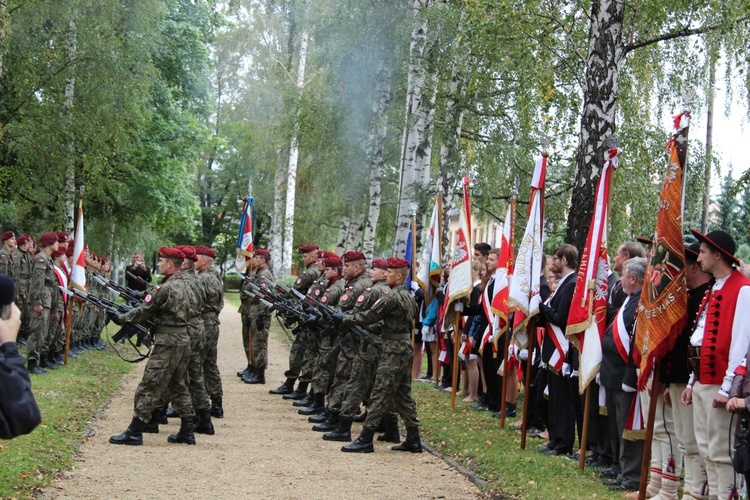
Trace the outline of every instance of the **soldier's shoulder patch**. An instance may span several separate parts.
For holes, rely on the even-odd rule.
[[[155,287],[154,285],[154,290],[159,290],[160,288],[159,284],[158,286],[157,284]]]
[[[45,262],[46,262],[44,258],[40,258],[38,259],[37,260],[37,264],[45,264]]]
[[[319,289],[316,289],[315,291],[315,295],[317,296],[321,295],[319,294],[321,293]]]
[[[148,303],[152,300],[152,296],[149,292],[149,295],[148,293],[144,299],[144,302]]]
[[[379,297],[373,305],[374,306],[381,302],[382,298],[382,296],[380,299]]]
[[[321,302],[325,303],[325,301],[326,303],[328,298],[327,296],[323,296],[321,299]]]
[[[4,254],[0,254],[0,260],[5,260],[7,257],[8,256]]]
[[[365,289],[366,293],[367,292],[371,291],[371,289],[372,288],[368,287],[366,288]]]
[[[364,301],[365,299],[365,295],[363,294],[357,298],[357,303],[360,303]]]
[[[346,301],[348,298],[348,293],[347,295],[346,293],[342,295],[340,300],[342,301]]]
[[[297,284],[301,284],[302,280],[301,278],[298,278],[295,283]]]

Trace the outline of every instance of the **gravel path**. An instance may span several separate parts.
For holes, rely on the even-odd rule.
[[[216,436],[196,435],[197,446],[167,444],[167,435],[178,431],[179,421],[174,419],[157,434],[144,434],[144,446],[137,447],[109,445],[108,438],[123,431],[131,420],[133,395],[143,369],[142,364],[123,381],[122,387],[97,421],[93,422],[91,435],[81,446],[75,466],[56,480],[46,493],[46,498],[167,498],[174,499],[204,497],[223,498],[325,499],[346,498],[478,498],[479,490],[448,464],[428,453],[417,454],[394,452],[378,442],[374,454],[345,454],[339,451],[341,444],[323,441],[320,433],[310,431],[312,425],[292,407],[290,402],[267,393],[279,385],[288,362],[288,348],[274,339],[270,343],[266,385],[245,385],[234,374],[245,362],[240,335],[240,318],[233,307],[227,306],[222,313],[219,362],[223,378],[225,419],[214,419]],[[355,423],[352,434],[358,435],[361,425]]]

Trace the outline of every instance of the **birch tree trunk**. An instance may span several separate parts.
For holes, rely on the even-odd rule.
[[[589,221],[593,211],[593,199],[598,167],[603,154],[602,148],[604,139],[615,132],[615,107],[622,61],[625,53],[621,40],[622,35],[624,4],[617,0],[593,0],[590,18],[589,39],[589,51],[586,63],[586,72],[582,118],[576,161],[576,172],[565,241],[583,249],[587,235]]]
[[[3,49],[2,45],[7,35],[10,25],[10,18],[7,14],[7,0],[0,0],[0,49]],[[0,50],[0,79],[3,75],[3,52],[4,51]]]
[[[279,146],[277,149],[276,171],[274,181],[273,211],[271,220],[270,235],[271,236],[269,248],[271,255],[276,257],[271,260],[272,266],[272,271],[275,276],[281,276],[282,266],[282,227],[284,214],[283,209],[283,191],[285,179],[284,167],[282,163],[282,155],[283,149]]]
[[[283,250],[281,256],[283,260],[282,267],[279,277],[291,273],[292,248],[294,233],[294,224],[297,170],[299,153],[297,140],[298,124],[291,139],[289,161],[287,175],[286,198],[283,239]],[[301,35],[299,54],[299,58],[296,83],[301,97],[303,91],[306,59],[308,46],[308,33],[305,29]]]
[[[344,251],[349,251],[351,250],[358,251],[361,247],[364,228],[364,224],[365,216],[361,212],[350,217],[349,228],[346,240]]]
[[[431,88],[426,72],[428,47],[427,38],[427,20],[420,17],[421,12],[429,5],[428,1],[413,0],[414,26],[411,36],[404,131],[402,139],[402,147],[396,234],[394,248],[394,255],[404,255],[407,236],[409,231],[412,211],[416,208],[418,186],[424,184],[429,177],[429,168],[425,171],[425,159],[429,164],[430,147],[428,138],[429,126],[432,113],[429,92],[425,96],[425,88]]]
[[[362,246],[363,252],[368,259],[372,259],[375,243],[375,239],[381,204],[381,180],[383,164],[383,149],[387,133],[387,112],[391,99],[391,72],[386,61],[382,59],[378,76],[376,99],[373,103],[372,109],[375,120],[368,134],[368,156],[370,160],[369,202],[368,213],[364,230]]]
[[[343,216],[341,220],[338,231],[336,249],[336,253],[340,255],[345,252],[348,236],[350,225],[350,216]]]
[[[74,62],[77,58],[77,29],[76,24],[77,12],[74,12],[68,27],[68,57],[71,64],[70,73],[67,78],[64,93],[64,101],[63,105],[64,113],[64,121],[68,122],[67,132],[68,136],[68,153],[65,176],[65,203],[66,207],[65,224],[66,231],[72,235],[74,228],[76,201],[75,145],[73,132],[74,128],[70,125],[76,81],[74,71]]]

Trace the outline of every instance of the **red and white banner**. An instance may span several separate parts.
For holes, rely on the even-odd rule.
[[[416,280],[425,293],[425,301],[428,305],[436,294],[439,289],[441,270],[441,224],[442,198],[439,194],[434,205],[429,227],[428,227],[419,268],[416,276]]]
[[[497,339],[507,332],[508,327],[509,309],[509,279],[513,272],[512,255],[512,213],[513,205],[509,204],[506,216],[504,223],[499,255],[497,269],[494,275],[495,280],[491,308],[494,315],[493,331],[492,342],[497,345]]]
[[[236,250],[237,254],[235,264],[235,269],[241,273],[245,271],[249,264],[254,251],[253,241],[254,211],[254,199],[251,197],[246,197],[244,200],[243,210],[239,228]]]
[[[613,174],[618,165],[618,156],[621,150],[613,147],[606,153],[603,167],[598,183],[594,203],[594,209],[583,254],[577,276],[576,286],[569,313],[566,334],[579,350],[580,354],[579,381],[579,390],[581,395],[598,372],[602,361],[602,340],[606,331],[606,315],[608,292],[608,277],[610,273],[607,250],[608,220],[610,193]]]
[[[75,232],[75,243],[73,255],[73,265],[70,278],[70,286],[85,292],[86,288],[85,254],[84,247],[84,228],[83,219],[82,202],[79,203],[79,214]]]
[[[524,234],[519,244],[513,275],[510,280],[509,301],[510,310],[515,311],[514,320],[514,336],[519,344],[523,349],[528,343],[528,337],[525,328],[530,318],[538,314],[541,301],[540,290],[540,278],[544,259],[543,246],[543,189],[545,181],[547,162],[547,157],[541,157],[536,164],[531,187],[529,216]]]
[[[468,226],[469,217],[466,212],[466,206],[461,204],[461,212],[459,218],[459,224],[455,238],[455,243],[447,292],[449,295],[446,301],[446,321],[450,323],[448,316],[452,314],[451,304],[460,299],[469,297],[473,289],[472,268],[472,261],[473,253]]]

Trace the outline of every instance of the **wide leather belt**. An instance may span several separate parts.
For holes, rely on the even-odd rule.
[[[178,334],[187,332],[187,326],[173,326],[161,325],[157,327],[155,333],[158,334]]]
[[[217,313],[213,312],[205,312],[200,315],[201,318],[212,318],[217,316]]]
[[[410,340],[412,336],[408,333],[386,333],[382,335],[382,339],[385,340]]]
[[[700,376],[700,366],[701,346],[688,346],[688,360],[689,364],[695,375],[695,380],[699,380]]]

